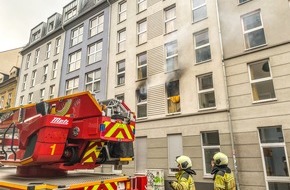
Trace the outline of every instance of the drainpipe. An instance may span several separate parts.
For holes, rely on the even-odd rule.
[[[219,15],[218,0],[215,1],[216,5],[216,9],[217,19],[219,38],[221,52],[222,60],[223,75],[225,88],[226,100],[227,112],[228,120],[228,124],[230,135],[231,144],[233,160],[234,164],[235,172],[235,178],[236,182],[237,190],[240,190],[240,187],[238,177],[238,170],[236,157],[235,150],[234,138],[233,133],[233,129],[231,116],[229,98],[229,94],[227,86],[227,81],[225,65],[224,60],[224,56],[223,47],[221,30],[220,23]]]
[[[106,0],[109,5],[108,21],[108,28],[107,43],[108,43],[107,50],[107,64],[108,62],[107,67],[106,82],[106,84],[108,84],[109,66],[109,60],[110,44],[110,38],[111,22],[111,17],[112,3],[111,5],[110,0]],[[106,95],[105,99],[108,99],[108,85],[106,85],[106,89],[105,93],[106,91],[105,97]]]

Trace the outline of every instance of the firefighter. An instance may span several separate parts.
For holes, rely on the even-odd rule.
[[[175,174],[177,181],[173,181],[169,182],[172,189],[177,190],[195,190],[195,186],[194,182],[193,177],[192,175],[196,175],[195,171],[191,169],[192,165],[192,163],[189,157],[184,155],[182,155],[177,157],[176,158],[176,163],[177,161],[179,171]]]
[[[214,190],[236,190],[236,185],[234,175],[230,168],[228,166],[228,158],[224,153],[218,152],[213,157],[212,168],[213,166],[211,174],[215,175],[214,176],[213,178],[214,182]]]

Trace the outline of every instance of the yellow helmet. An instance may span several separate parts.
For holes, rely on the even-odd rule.
[[[223,153],[219,152],[217,153],[213,156],[214,164],[218,166],[223,165],[228,165],[228,157]]]
[[[181,167],[183,169],[191,168],[192,166],[192,164],[191,160],[188,156],[180,155],[182,156],[177,156],[176,159],[176,161]]]

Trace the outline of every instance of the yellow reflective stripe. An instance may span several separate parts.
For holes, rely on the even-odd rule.
[[[133,139],[133,138],[129,130],[127,125],[125,124],[119,123],[115,123],[111,129],[105,134],[105,137],[114,137],[113,135],[114,134],[116,130],[121,129],[121,130],[115,137],[118,138],[125,138],[122,132],[126,132],[125,133],[127,137],[125,137],[129,139]],[[108,125],[112,123],[113,122],[106,121],[104,122],[106,129]],[[131,129],[134,129],[134,126],[130,125]]]
[[[94,154],[96,157],[97,159],[98,157],[101,149],[96,148],[98,147],[98,144],[94,145],[96,146],[91,147],[91,149],[87,150],[86,151],[83,157],[84,158],[90,155],[90,154]],[[90,163],[94,162],[93,158],[91,157],[90,157],[83,162],[84,163]],[[90,142],[89,147],[93,144],[96,142]],[[102,146],[104,145],[103,141],[102,144],[101,142]]]

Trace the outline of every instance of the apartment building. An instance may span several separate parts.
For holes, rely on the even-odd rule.
[[[64,34],[62,27],[62,17],[60,13],[56,13],[47,18],[47,22],[42,22],[36,26],[31,30],[29,41],[27,45],[23,49],[21,52],[22,57],[21,74],[17,88],[16,105],[22,105],[32,103],[36,103],[46,99],[50,99],[58,96],[59,85],[60,81],[62,58],[63,54]]]
[[[108,37],[109,25],[109,4],[104,0],[86,0],[80,1],[74,0],[63,8],[63,26],[66,38],[64,44],[62,71],[59,95],[61,96],[74,93],[80,91],[89,91],[95,95],[96,99],[102,100],[106,99],[107,81],[108,43],[109,39]]]
[[[233,165],[231,139],[231,127],[229,120],[226,87],[224,81],[224,68],[222,62],[222,53],[219,32],[216,1],[194,0],[183,1],[169,0],[148,0],[128,1],[120,0],[112,4],[108,82],[108,98],[114,97],[122,99],[136,112],[137,118],[135,153],[135,163],[123,168],[124,173],[145,173],[147,169],[160,169],[164,171],[166,181],[175,179],[172,168],[176,168],[176,156],[183,154],[190,156],[193,162],[193,167],[197,174],[195,178],[197,189],[213,189],[210,163],[213,153],[220,150],[229,155],[231,168]]]
[[[21,63],[21,56],[19,52],[20,52],[22,48],[17,48],[15,49],[8,50],[6,51],[0,52],[0,62],[1,66],[0,71],[0,110],[3,110],[15,106],[15,101],[18,78],[19,74],[19,70]]]
[[[290,16],[290,12],[289,1],[277,0],[278,1],[264,0],[238,0],[234,1],[220,0],[218,2],[224,58],[224,62],[226,69],[226,80],[229,94],[230,110],[233,128],[235,149],[237,160],[238,173],[240,189],[255,190],[290,190],[289,166],[290,136],[289,108],[290,100],[289,91],[290,93],[290,72],[290,43],[290,27],[288,23]]]

